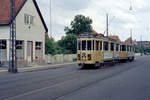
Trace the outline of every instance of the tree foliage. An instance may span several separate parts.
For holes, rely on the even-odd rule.
[[[67,34],[73,34],[77,35],[81,33],[90,32],[92,31],[92,25],[91,27],[92,21],[93,20],[88,17],[86,17],[82,15],[76,15],[73,21],[71,21],[70,27],[66,26],[64,30],[66,33]]]
[[[72,34],[68,34],[67,36],[62,37],[62,39],[57,42],[55,42],[53,38],[49,38],[47,35],[45,39],[46,39],[45,46],[45,53],[48,54],[56,55],[57,54],[75,54],[77,50],[77,37],[76,36]]]
[[[68,34],[67,36],[63,37],[62,38],[62,39],[58,41],[58,45],[64,49],[66,51],[63,52],[64,54],[73,53],[73,54],[77,52],[77,37],[76,36],[72,34]]]
[[[45,52],[46,54],[50,54],[54,55],[55,53],[55,43],[53,38],[51,37],[50,39],[48,35],[46,35],[45,38]]]

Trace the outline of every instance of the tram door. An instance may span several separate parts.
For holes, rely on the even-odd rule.
[[[32,62],[33,60],[33,42],[32,41],[28,41],[27,44],[27,58],[28,62]]]

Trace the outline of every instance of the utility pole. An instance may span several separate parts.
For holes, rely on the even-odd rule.
[[[52,37],[52,1],[50,0],[50,37]]]
[[[15,13],[15,0],[11,0],[11,14],[10,29],[10,50],[9,54],[10,52],[9,57],[9,65],[8,72],[15,73],[17,73],[18,72],[17,67],[16,51],[16,28]]]
[[[109,21],[109,16],[107,12],[106,17],[106,28],[107,38],[109,35],[109,25],[108,27]]]

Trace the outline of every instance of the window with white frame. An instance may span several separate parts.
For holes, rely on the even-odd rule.
[[[7,48],[6,45],[6,40],[0,40],[0,49],[6,49]]]
[[[35,58],[37,59],[41,59],[42,57],[42,42],[35,42]]]
[[[42,42],[36,42],[35,45],[35,49],[37,50],[41,50],[42,48]]]
[[[24,49],[23,45],[25,45],[22,43],[25,43],[21,40],[16,40],[16,55],[18,60],[20,60],[24,58],[23,53],[23,49]]]
[[[28,25],[33,25],[34,19],[34,17],[30,15],[26,14],[24,16],[24,23]]]

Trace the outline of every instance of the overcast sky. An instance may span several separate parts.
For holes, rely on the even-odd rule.
[[[56,41],[57,40],[61,39],[61,37],[65,35],[64,28],[66,26],[70,25],[70,23],[73,19],[75,15],[80,14],[87,16],[88,16],[93,20],[93,24],[92,25],[95,31],[99,33],[103,33],[105,30],[106,17],[106,13],[109,13],[110,24],[109,27],[109,34],[114,35],[118,35],[123,42],[126,39],[130,36],[130,29],[133,28],[133,39],[140,40],[140,37],[142,34],[143,40],[150,40],[150,35],[149,37],[150,31],[150,24],[149,26],[150,18],[150,1],[148,0],[51,0],[52,4],[52,31],[52,37],[54,37]],[[40,8],[44,18],[47,24],[48,28],[50,27],[50,1],[48,0],[37,0],[38,4]],[[131,11],[129,10],[130,6],[131,3],[133,10]]]

